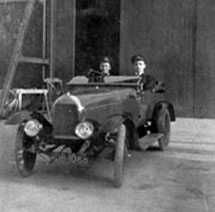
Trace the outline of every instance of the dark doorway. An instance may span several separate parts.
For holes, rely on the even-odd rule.
[[[76,3],[76,36],[75,59],[75,75],[82,75],[87,72],[91,68],[98,69],[99,58],[103,56],[110,56],[113,62],[112,74],[118,74],[119,64],[119,48],[120,26],[120,0],[116,0],[112,1],[108,0],[77,0]]]

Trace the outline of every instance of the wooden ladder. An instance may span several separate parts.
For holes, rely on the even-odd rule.
[[[51,2],[51,15],[50,20],[51,18],[50,29],[50,59],[46,59],[46,4],[46,0],[43,0],[43,54],[42,58],[40,58],[26,57],[22,56],[22,49],[24,40],[34,8],[35,4],[37,0],[29,0],[25,9],[23,19],[20,25],[15,45],[10,62],[9,64],[7,73],[4,82],[3,86],[1,102],[0,107],[0,114],[1,118],[3,116],[5,104],[16,72],[17,66],[20,62],[24,62],[28,63],[39,64],[43,65],[43,80],[45,77],[45,66],[49,65],[50,67],[50,76],[48,77],[53,77],[53,72],[54,38],[54,13],[55,7],[54,0],[50,0]]]

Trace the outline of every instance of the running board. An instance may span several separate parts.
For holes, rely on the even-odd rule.
[[[142,149],[143,150],[144,150],[157,141],[162,137],[163,137],[163,134],[161,133],[150,133],[152,134],[147,134],[147,135],[143,137],[138,140],[139,142],[139,144]]]

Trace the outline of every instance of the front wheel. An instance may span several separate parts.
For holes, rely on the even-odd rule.
[[[124,166],[124,160],[125,150],[126,132],[126,126],[123,124],[121,124],[118,132],[116,144],[115,151],[114,171],[114,174],[115,186],[119,188],[120,187],[121,187],[123,182]]]
[[[21,176],[26,177],[30,175],[31,175],[32,172],[35,165],[36,159],[36,153],[30,152],[30,148],[33,144],[33,141],[27,136],[26,135],[24,131],[24,123],[22,123],[19,127],[17,132],[16,139],[15,148],[15,152],[16,166],[18,171]]]

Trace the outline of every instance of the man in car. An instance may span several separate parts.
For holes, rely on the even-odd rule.
[[[146,65],[144,57],[140,54],[135,54],[131,59],[131,61],[135,75],[139,76],[140,77],[140,81],[139,81],[141,85],[143,90],[151,90],[153,92],[157,91],[156,90],[156,86],[158,83],[154,77],[145,73]]]
[[[140,54],[135,54],[137,55],[132,56],[131,61],[135,75],[139,76],[139,80],[138,81],[140,85],[140,89],[144,91],[145,90],[149,90],[152,92],[156,92],[156,93],[160,92],[164,92],[164,84],[156,80],[153,76],[146,74],[146,65],[144,57]],[[133,140],[130,144],[131,148],[137,150],[142,150],[139,144],[137,135],[136,137],[135,135],[131,140]],[[147,132],[141,128],[139,129],[138,130],[138,134],[142,136],[144,136]]]

